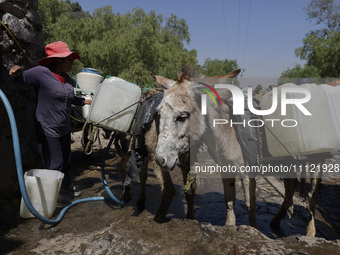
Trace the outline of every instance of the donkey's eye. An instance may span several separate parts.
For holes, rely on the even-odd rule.
[[[178,116],[176,118],[176,122],[183,122],[189,117],[189,113],[183,112],[185,113],[182,113]]]

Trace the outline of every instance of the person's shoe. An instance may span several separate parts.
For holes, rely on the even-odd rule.
[[[80,196],[81,194],[81,190],[72,184],[71,183],[70,190],[72,193],[73,191],[73,195],[76,197]]]
[[[72,193],[72,196],[76,197],[81,195],[81,190],[75,186],[74,185],[72,182],[69,186],[62,185],[61,187],[60,194],[64,196],[70,196]]]

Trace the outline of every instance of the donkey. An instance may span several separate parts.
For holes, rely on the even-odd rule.
[[[147,151],[147,155],[142,165],[139,173],[141,189],[137,204],[143,210],[146,197],[145,187],[149,163],[151,163],[156,175],[161,182],[162,196],[160,205],[154,217],[155,221],[160,223],[169,221],[167,220],[166,215],[172,200],[176,193],[176,191],[171,178],[170,172],[162,168],[157,164],[155,162],[155,156],[159,130],[159,114],[157,114],[153,120],[144,127],[144,131],[141,135],[141,142],[144,142]],[[191,219],[195,219],[194,208],[194,204],[195,188],[197,184],[195,179],[190,178],[189,174],[190,168],[190,162],[189,153],[185,153],[179,156],[180,162],[179,167],[182,171],[183,181],[186,186],[184,192],[187,203],[187,211],[186,218]],[[235,77],[240,72],[239,68],[226,75],[215,77],[205,77],[201,76],[199,80],[208,81],[225,82],[229,79]],[[156,82],[156,87],[166,89],[170,88],[176,82],[170,79],[165,78],[161,76],[155,76]],[[125,199],[129,200],[129,187],[126,187],[126,191],[124,195]],[[125,160],[119,169],[125,169],[124,164],[127,165]],[[125,179],[126,173],[122,170],[123,179]]]
[[[230,164],[239,167],[247,163],[246,159],[243,157],[241,148],[235,132],[234,128],[229,125],[218,125],[212,130],[213,119],[226,119],[230,120],[228,104],[224,103],[219,112],[213,105],[208,106],[208,115],[201,115],[199,108],[200,93],[192,93],[193,89],[197,88],[197,83],[190,81],[190,77],[187,73],[183,73],[177,82],[172,81],[168,82],[171,86],[165,93],[164,97],[159,107],[160,116],[159,133],[156,150],[155,159],[158,165],[162,166],[162,171],[172,170],[176,164],[184,165],[180,157],[188,154],[190,149],[192,157],[196,154],[197,144],[202,142],[207,145],[208,151],[214,161],[222,165]],[[256,192],[255,194],[256,184],[255,180],[244,174],[242,179],[246,205],[248,212],[250,225],[256,227]],[[235,180],[231,178],[222,178],[225,200],[227,210],[226,215],[226,225],[235,225],[236,220],[234,211],[235,195]],[[290,179],[284,179],[285,193],[284,201],[280,210],[271,222],[271,227],[278,227],[280,223],[293,203],[293,197],[296,185],[296,180]],[[307,198],[308,199],[309,221],[307,227],[307,235],[314,236],[316,232],[314,221],[315,209],[318,187],[320,183],[320,176],[313,176],[311,180],[311,188]],[[232,96],[228,90],[217,91],[223,99],[227,99]],[[318,164],[322,164],[324,159],[309,158],[309,163]],[[221,83],[216,80],[212,84]]]
[[[169,171],[163,171],[155,162],[155,154],[159,130],[159,114],[157,113],[150,122],[143,124],[141,133],[138,132],[131,137],[124,137],[120,142],[126,146],[132,142],[130,141],[134,136],[138,141],[137,143],[143,158],[143,162],[139,170],[140,191],[137,203],[139,210],[143,210],[146,199],[146,182],[148,175],[149,164],[150,164],[161,184],[162,195],[161,202],[157,211],[154,216],[154,220],[159,223],[170,221],[166,216],[169,207],[172,199],[175,195],[176,191],[173,184],[171,176]],[[126,183],[129,158],[128,148],[120,151],[122,159],[119,168],[121,173],[123,186],[124,186],[123,199],[126,202],[130,201],[131,197],[130,190],[131,190],[130,185]],[[194,190],[195,182],[191,182],[186,193],[184,191],[188,207],[186,218],[190,219],[194,219]],[[155,87],[163,90],[167,88],[168,84],[175,82],[161,76],[155,76],[156,84],[155,82]],[[189,165],[189,161],[184,163],[181,169],[183,176],[183,182],[187,184],[188,173],[190,169],[185,166]],[[138,111],[136,119],[139,119],[139,113],[144,118],[143,112]],[[132,156],[130,159],[130,164],[136,164]],[[133,142],[131,147],[134,147]]]
[[[229,119],[229,108],[227,102],[223,103],[219,112],[214,106],[208,107],[209,114],[205,115],[201,115],[198,102],[199,98],[194,96],[192,89],[198,86],[197,83],[189,81],[191,74],[186,70],[181,70],[183,71],[177,82],[171,81],[162,101],[159,107],[160,118],[159,129],[159,133],[156,150],[155,159],[156,163],[162,168],[162,173],[171,170],[178,164],[182,167],[186,164],[186,168],[190,169],[190,161],[187,160],[189,156],[188,154],[195,155],[199,148],[202,142],[207,145],[208,151],[214,161],[226,165],[232,165],[238,168],[247,163],[243,157],[241,147],[237,139],[235,129],[229,125],[218,125],[214,130],[211,124],[213,119]],[[250,225],[256,227],[256,205],[255,190],[256,186],[255,179],[251,179],[247,176],[243,176],[242,181],[245,197],[245,201],[248,212]],[[226,214],[226,225],[236,225],[236,220],[234,211],[235,199],[235,178],[222,178],[224,189],[224,194],[227,211]],[[198,78],[197,81],[203,81],[211,84],[227,82],[219,77],[211,77],[209,78]],[[226,100],[231,97],[231,93],[227,90],[223,90],[218,92]]]

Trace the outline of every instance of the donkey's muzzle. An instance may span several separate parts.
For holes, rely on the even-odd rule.
[[[164,167],[166,167],[166,162],[164,158],[158,154],[155,155],[155,160],[158,165],[163,168]]]

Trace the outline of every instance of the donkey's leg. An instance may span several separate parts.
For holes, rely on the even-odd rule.
[[[180,156],[180,162],[183,179],[184,185],[184,192],[187,204],[187,213],[186,218],[189,219],[195,219],[194,204],[195,192],[196,182],[196,178],[192,178],[189,173],[190,171],[190,157],[189,153],[187,153]]]
[[[224,188],[224,196],[226,207],[226,225],[236,225],[236,219],[234,210],[235,202],[235,194],[236,196],[235,187],[235,179],[233,178],[222,178],[222,180]]]
[[[293,198],[297,183],[297,179],[284,179],[285,194],[284,201],[279,211],[276,215],[271,221],[270,225],[272,228],[276,228],[280,226],[280,224],[281,220],[285,218],[287,212],[290,207],[293,206]]]
[[[127,172],[127,168],[129,157],[128,152],[127,154],[127,150],[126,152],[122,153],[121,160],[119,165],[120,173],[122,178],[122,182],[123,184],[126,178]],[[129,185],[122,187],[124,188],[123,193],[123,200],[125,203],[130,201],[131,199],[131,192],[130,194],[131,189],[130,184]]]
[[[309,193],[308,192],[309,215],[308,224],[306,230],[306,235],[309,236],[315,236],[316,232],[315,223],[315,210],[317,202],[318,192],[318,188],[321,181],[321,179],[319,178],[312,178],[311,181],[311,189]]]
[[[161,173],[163,182],[162,192],[162,196],[160,205],[154,217],[154,221],[161,223],[169,221],[166,217],[167,212],[170,206],[172,200],[176,193],[176,191],[171,178],[170,172],[162,169]]]
[[[130,158],[128,150],[129,142],[130,141],[127,137],[123,137],[119,136],[121,146],[117,147],[115,147],[118,151],[121,157],[121,160],[119,164],[120,173],[121,175],[123,185],[127,175],[127,167],[129,159]],[[131,199],[131,192],[130,194],[131,189],[130,185],[126,185],[128,186],[124,186],[123,195],[123,201],[125,202],[129,202]],[[116,137],[115,142],[118,138],[118,135],[117,138]]]
[[[242,180],[242,184],[244,192],[245,200],[246,207],[248,212],[249,222],[250,226],[257,228],[256,211],[256,181],[254,177],[250,179],[248,175],[244,175]]]
[[[254,178],[250,178],[250,187],[249,185],[250,193],[250,198],[249,221],[250,225],[256,228],[258,227],[257,223],[256,212],[256,179]]]
[[[308,201],[309,217],[309,221],[306,230],[306,235],[309,236],[315,236],[316,232],[315,223],[315,212],[318,196],[318,189],[321,182],[321,174],[320,172],[320,177],[318,172],[313,172],[311,178],[310,189],[308,193]],[[310,164],[315,164],[316,168],[316,169],[320,169],[321,165],[324,163],[324,159],[320,160],[319,158],[319,160],[311,161]]]
[[[148,174],[148,167],[150,159],[150,155],[148,155],[145,159],[140,169],[139,177],[140,179],[140,192],[137,204],[140,209],[144,209],[144,207],[146,199],[146,182]]]
[[[301,174],[300,185],[300,197],[304,199],[306,198],[306,172],[303,171]]]
[[[190,168],[184,166],[181,168],[182,172],[184,185],[184,192],[187,204],[187,213],[186,218],[189,219],[195,219],[194,205],[195,191],[195,184],[196,180],[189,176]]]

